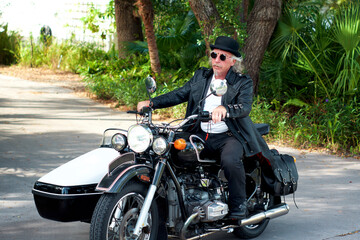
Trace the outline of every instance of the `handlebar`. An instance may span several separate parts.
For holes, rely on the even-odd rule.
[[[176,130],[182,127],[188,123],[189,121],[194,120],[207,121],[211,120],[211,113],[207,112],[208,111],[204,111],[199,114],[196,114],[189,116],[183,120],[183,121],[178,124],[174,125],[167,125],[166,128],[170,130]],[[155,125],[158,127],[164,127],[164,125]]]
[[[189,116],[183,120],[178,124],[174,125],[164,124],[166,123],[156,124],[153,125],[159,128],[165,128],[169,130],[176,130],[182,127],[192,120],[199,120],[203,122],[206,122],[211,120],[212,118],[212,116],[210,112],[206,111],[200,111],[200,113]],[[152,109],[149,107],[143,107],[142,111],[140,112],[139,112],[135,110],[131,110],[127,111],[127,113],[134,114],[138,114],[142,116],[147,115],[145,114],[151,113]]]
[[[141,111],[139,112],[135,110],[130,110],[126,112],[129,114],[138,114],[142,116],[143,115],[148,114],[146,113],[151,113],[152,109],[149,107],[143,107]]]

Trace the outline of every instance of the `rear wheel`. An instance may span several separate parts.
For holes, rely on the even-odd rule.
[[[269,219],[266,219],[261,222],[257,224],[251,225],[247,225],[236,228],[235,228],[233,233],[239,238],[242,239],[249,239],[258,237],[266,228],[269,222]]]
[[[268,219],[266,219],[257,224],[251,225],[247,225],[239,227],[234,229],[234,235],[241,239],[249,239],[258,237],[259,235],[263,233],[263,232],[266,228],[270,220]],[[281,198],[279,197],[270,196],[270,202],[268,207],[270,207],[278,204],[281,203]]]
[[[90,231],[90,240],[124,240],[131,239],[140,211],[147,193],[147,189],[146,185],[136,182],[129,182],[119,194],[103,194],[96,206],[92,217]],[[156,240],[157,236],[159,221],[158,210],[156,201],[153,201],[147,218],[146,225],[142,230],[141,236],[137,239],[144,240]]]

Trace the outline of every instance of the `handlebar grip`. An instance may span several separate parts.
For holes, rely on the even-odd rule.
[[[140,112],[134,110],[130,110],[126,112],[132,114],[137,114],[142,115],[150,113],[152,111],[150,107],[146,107],[146,106],[142,108]]]
[[[200,111],[199,114],[199,118],[202,122],[206,122],[211,120],[211,113],[208,111]]]
[[[128,114],[137,114],[139,112],[132,110],[127,111]]]
[[[204,122],[206,122],[212,120],[212,113],[211,113],[207,111],[201,111],[198,116],[199,116],[199,119]],[[229,113],[227,113],[224,119],[223,117],[222,120],[227,119],[225,118],[229,118]]]

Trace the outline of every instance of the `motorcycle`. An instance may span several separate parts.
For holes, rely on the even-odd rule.
[[[142,112],[128,111],[141,116],[137,123],[126,130],[113,128],[105,130],[101,147],[83,155],[63,165],[44,176],[36,182],[32,191],[38,212],[42,217],[58,221],[82,221],[90,223],[90,240],[111,239],[155,239],[174,237],[182,239],[197,239],[216,232],[232,233],[242,239],[256,238],[265,230],[270,220],[289,213],[289,207],[280,197],[295,192],[297,185],[297,172],[292,174],[288,166],[289,177],[280,171],[274,171],[267,161],[257,155],[244,159],[246,182],[248,217],[241,220],[227,218],[229,210],[227,202],[229,197],[228,183],[220,166],[219,159],[214,156],[207,156],[204,141],[194,134],[187,133],[186,129],[196,121],[210,121],[210,113],[202,112],[174,122],[157,124],[152,121],[152,107],[145,107]],[[211,84],[211,93],[220,96],[226,93],[227,84],[223,81],[217,80]],[[145,81],[149,98],[156,89],[156,81],[149,76]],[[262,135],[269,133],[269,126],[265,124],[254,124]],[[294,167],[294,158],[290,158]]]

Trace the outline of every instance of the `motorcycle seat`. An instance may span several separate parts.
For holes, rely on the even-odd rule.
[[[259,124],[255,124],[254,123],[255,127],[261,135],[267,135],[270,131],[270,126],[269,124],[261,123]]]

